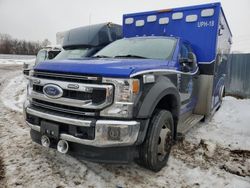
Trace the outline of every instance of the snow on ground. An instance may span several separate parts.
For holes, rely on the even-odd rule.
[[[22,75],[21,70],[9,70],[9,74],[5,69],[2,73],[0,64],[0,144],[0,173],[2,160],[5,171],[2,187],[68,187],[140,187],[207,187],[246,188],[250,187],[250,127],[248,123],[250,119],[248,115],[250,111],[250,100],[240,100],[230,97],[224,98],[223,104],[220,109],[214,116],[210,122],[201,123],[193,128],[186,136],[184,140],[179,142],[174,146],[167,166],[158,173],[154,173],[143,168],[135,164],[121,165],[101,164],[78,160],[68,155],[62,155],[56,151],[46,149],[39,145],[32,143],[29,134],[29,128],[23,123],[21,111],[22,103],[25,97],[26,82]],[[1,173],[0,175],[0,188],[1,186]]]
[[[5,59],[0,59],[0,64],[9,64],[7,65],[12,64],[18,64],[22,65],[25,61],[26,60],[19,60]]]
[[[25,100],[26,96],[26,90],[27,82],[26,78],[22,75],[18,75],[10,80],[8,84],[3,90],[0,95],[1,100],[2,100],[4,105],[8,108],[15,111],[22,112],[22,106]]]
[[[34,64],[35,60],[35,56],[23,55],[14,55],[4,54],[0,54],[0,64],[11,65],[23,65],[23,63],[32,64]]]
[[[226,147],[237,149],[246,149],[244,150],[250,149],[250,100],[248,99],[239,100],[235,98],[231,97],[225,97],[221,109],[217,111],[211,121],[206,124],[202,123],[197,127],[191,130],[187,136],[187,140],[194,141],[194,140],[199,141],[200,139],[204,139],[209,140],[213,142],[218,143]]]
[[[16,65],[14,64],[19,65],[23,65],[25,63],[30,64],[34,64],[32,63],[36,60],[32,59],[33,60],[28,59],[24,60],[26,59],[21,60],[9,59],[0,59],[0,64],[11,65]]]

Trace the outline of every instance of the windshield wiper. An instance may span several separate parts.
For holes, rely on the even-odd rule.
[[[141,56],[129,54],[127,55],[122,55],[114,56],[114,58],[136,58],[147,59],[149,58]]]
[[[93,56],[93,58],[112,58],[110,56],[100,55],[96,55],[98,56]]]

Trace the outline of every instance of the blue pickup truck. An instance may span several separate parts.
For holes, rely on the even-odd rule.
[[[26,123],[30,126],[32,140],[46,147],[56,148],[60,153],[67,153],[93,161],[121,163],[134,160],[146,168],[156,171],[161,170],[166,164],[173,144],[177,137],[186,133],[193,125],[210,116],[220,107],[225,90],[225,68],[232,41],[232,35],[220,3],[202,5],[130,14],[124,14],[123,19],[123,39],[117,40],[104,48],[90,58],[80,59],[55,60],[38,64],[30,76],[27,100],[24,105],[24,112]]]

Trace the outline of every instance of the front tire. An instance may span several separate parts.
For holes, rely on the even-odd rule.
[[[139,160],[139,164],[140,164],[146,168],[156,172],[160,171],[166,164],[168,160],[173,142],[174,134],[174,124],[172,115],[169,111],[165,110],[161,110],[157,109],[154,114],[151,120],[147,134],[145,140],[141,146],[140,145]]]

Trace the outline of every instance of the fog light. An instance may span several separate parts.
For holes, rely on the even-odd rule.
[[[57,145],[57,150],[61,153],[66,154],[67,153],[69,149],[69,145],[67,141],[63,140],[60,140]]]
[[[120,140],[120,127],[108,127],[108,139],[111,140]]]

